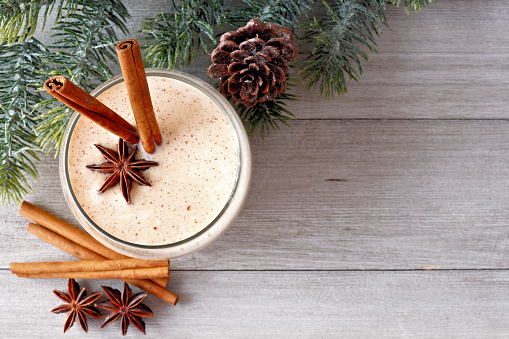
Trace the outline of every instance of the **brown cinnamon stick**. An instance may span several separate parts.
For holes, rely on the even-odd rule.
[[[94,252],[81,251],[80,248],[89,251],[88,249],[84,248],[65,238],[41,226],[31,223],[30,222],[26,230],[30,233],[38,237],[42,240],[57,247],[74,256],[82,260],[97,260],[101,258],[105,258]],[[172,292],[149,280],[143,280],[125,279],[124,281],[141,289],[142,289],[151,294],[172,305],[175,305],[179,299],[178,295],[177,295]],[[91,255],[90,252],[95,254]]]
[[[179,299],[179,296],[171,292],[157,284],[153,283],[151,280],[143,279],[145,280],[137,279],[125,279],[124,281],[141,289],[174,306],[175,306]]]
[[[108,259],[127,259],[129,257],[116,252],[101,244],[89,234],[65,222],[36,206],[30,203],[23,201],[20,207],[19,214],[36,223],[43,226],[67,239],[84,247]],[[163,287],[167,286],[168,280],[166,279],[155,279],[155,282]]]
[[[56,272],[31,273],[23,274],[16,274],[20,278],[55,278],[78,279],[149,279],[163,277],[168,275],[167,268],[161,267],[155,267],[153,268],[147,268],[129,269],[119,270],[97,271]]]
[[[131,143],[136,143],[140,140],[136,133],[136,129],[119,115],[91,95],[74,84],[69,80],[63,76],[55,76],[45,81],[44,86],[45,90],[51,95],[75,111],[90,119],[110,132]]]
[[[50,244],[79,259],[84,260],[107,260],[107,258],[78,244],[74,243],[63,237],[55,233],[50,231],[43,227],[33,223],[29,223],[27,229],[28,232],[34,235],[44,241]]]
[[[145,71],[142,60],[140,48],[137,40],[133,39],[128,39],[117,44],[116,49],[125,83],[130,101],[142,142],[144,148],[146,152],[151,153],[155,151],[154,141],[159,146],[162,142],[162,136],[155,116]]]
[[[68,261],[37,262],[25,263],[18,263],[14,262],[9,264],[11,272],[18,275],[40,274],[45,273],[78,272],[106,271],[161,267],[168,269],[168,260],[162,259],[145,260],[144,259],[131,259],[107,260]]]

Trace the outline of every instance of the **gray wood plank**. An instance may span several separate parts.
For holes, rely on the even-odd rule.
[[[180,338],[268,337],[291,338],[504,338],[509,332],[508,312],[509,271],[338,272],[173,272],[170,284],[182,299],[174,308],[150,296],[145,302],[154,312],[154,318],[145,318],[147,338],[175,337]],[[53,288],[66,290],[66,279],[18,279],[6,271],[0,271],[0,306],[4,311],[0,320],[0,333],[4,338],[17,337],[66,338],[83,337],[84,334],[77,324],[64,335],[62,331],[65,316],[50,313],[60,302],[52,293]],[[118,322],[99,330],[101,320],[90,319],[88,338],[121,336]],[[120,281],[79,281],[90,291],[99,291],[101,284],[121,288]],[[139,337],[139,331],[131,325],[126,337]]]
[[[506,1],[453,1],[441,0],[415,15],[405,15],[403,8],[388,7],[387,19],[391,29],[385,29],[379,41],[379,54],[373,56],[370,63],[364,63],[364,75],[359,83],[350,81],[348,85],[349,93],[341,98],[326,101],[314,91],[307,93],[300,87],[294,91],[305,99],[291,105],[293,112],[300,118],[420,118],[424,119],[477,118],[508,118],[509,99],[507,95],[509,72],[507,61],[509,54],[509,36],[505,33],[509,14]]]
[[[370,120],[364,121],[296,121],[293,129],[273,134],[264,140],[258,137],[251,138],[254,163],[252,187],[244,209],[235,223],[215,244],[193,255],[172,261],[173,269],[415,269],[427,266],[446,268],[508,268],[509,242],[507,228],[509,197],[509,147],[506,121],[440,121]],[[63,254],[23,231],[27,222],[16,214],[17,207],[1,207],[0,212],[1,252],[0,267],[6,267],[10,261],[64,260]],[[43,165],[43,177],[28,200],[71,222],[72,217],[60,191],[56,162],[49,161]]]

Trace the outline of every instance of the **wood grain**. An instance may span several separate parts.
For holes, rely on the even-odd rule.
[[[371,62],[363,64],[364,74],[360,82],[348,81],[348,95],[330,100],[324,100],[314,90],[307,94],[301,87],[294,91],[304,99],[290,106],[299,118],[367,118],[450,119],[467,118],[480,119],[509,119],[507,90],[509,75],[508,59],[509,51],[509,36],[506,31],[509,9],[505,1],[448,1],[440,0],[429,8],[412,15],[405,15],[402,8],[388,6],[387,19],[390,29],[384,29],[382,37],[378,40],[379,54],[372,56]]]
[[[154,318],[145,318],[147,338],[173,337],[178,338],[222,338],[226,337],[245,338],[259,337],[287,338],[504,338],[509,332],[507,317],[509,310],[509,271],[413,271],[407,272],[175,272],[170,284],[182,297],[177,307],[171,307],[150,296],[145,302],[154,312]],[[61,303],[51,291],[55,288],[65,291],[67,283],[64,279],[37,280],[37,290],[32,280],[17,279],[5,271],[0,271],[0,305],[13,305],[3,309],[6,316],[0,317],[0,332],[4,338],[17,337],[72,338],[85,336],[77,324],[64,335],[62,331],[65,315],[50,314],[50,310]],[[120,326],[118,322],[99,330],[101,320],[89,319],[89,338],[120,336]],[[120,282],[104,281],[78,281],[90,292],[101,290],[99,284],[121,288]],[[128,337],[137,337],[141,335],[134,326],[129,326]],[[26,319],[27,309],[31,319],[21,321],[12,319]]]
[[[292,128],[264,139],[252,138],[254,166],[252,186],[246,205],[234,225],[215,243],[203,250],[187,257],[172,261],[172,269],[413,269],[437,265],[442,268],[506,268],[509,251],[507,228],[509,197],[509,144],[507,140],[508,121],[415,121],[399,120],[377,121],[317,121],[296,121]],[[59,252],[23,231],[27,221],[16,215],[16,207],[0,209],[0,217],[3,221],[1,240],[4,254],[0,260],[1,268],[13,261],[67,260]],[[75,224],[60,191],[56,164],[48,162],[44,168],[43,177],[29,201]]]

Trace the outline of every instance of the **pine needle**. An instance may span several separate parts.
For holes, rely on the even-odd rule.
[[[299,28],[300,22],[302,16],[306,17],[307,13],[311,8],[311,1],[305,0],[242,0],[247,6],[244,7],[228,9],[225,15],[227,23],[242,26],[244,25],[253,18],[259,18],[263,21],[289,27],[293,30]]]
[[[300,78],[305,84],[307,89],[318,85],[321,93],[329,99],[335,95],[341,95],[347,92],[346,82],[347,78],[358,82],[363,72],[361,59],[369,61],[369,52],[376,53],[377,49],[375,37],[381,35],[381,26],[386,25],[386,19],[384,13],[386,1],[380,0],[360,1],[334,0],[330,2],[323,2],[328,15],[322,19],[313,18],[313,21],[303,26],[305,30],[304,41],[314,45],[313,50],[309,53],[306,59],[299,64]]]
[[[403,5],[407,13],[415,13],[419,11],[423,8],[427,7],[432,3],[436,3],[436,0],[388,0],[387,2],[390,4],[395,4],[393,5],[399,6],[402,1]]]
[[[142,32],[147,35],[143,38],[149,43],[146,53],[145,62],[153,67],[162,68],[174,68],[187,66],[194,61],[195,51],[202,50],[204,54],[214,46],[216,40],[213,29],[224,20],[222,14],[223,0],[194,0],[182,1],[180,7],[172,0],[170,10],[152,18],[147,18],[142,21]]]
[[[7,42],[7,44],[20,43],[32,37],[41,23],[39,19],[41,11],[43,11],[41,33],[45,26],[48,15],[56,8],[57,14],[56,19],[61,19],[62,7],[66,7],[69,10],[74,11],[80,0],[11,0],[0,2],[0,44]]]
[[[281,124],[289,127],[288,121],[294,120],[294,115],[287,107],[287,101],[299,100],[299,97],[295,95],[287,93],[281,93],[283,94],[278,94],[275,100],[269,100],[259,103],[252,107],[248,108],[243,105],[238,103],[234,103],[237,112],[244,122],[248,135],[252,135],[258,131],[262,137],[269,134],[270,130],[279,130]]]

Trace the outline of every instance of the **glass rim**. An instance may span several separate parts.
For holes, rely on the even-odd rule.
[[[174,79],[185,83],[195,88],[206,95],[211,100],[216,104],[227,120],[233,133],[237,150],[237,172],[235,182],[227,201],[219,213],[211,222],[198,232],[187,238],[169,244],[153,245],[147,245],[130,242],[119,238],[107,232],[94,221],[90,217],[84,210],[77,198],[75,194],[70,180],[68,159],[72,135],[75,127],[81,117],[77,112],[73,112],[65,130],[63,140],[64,146],[60,152],[60,162],[63,167],[63,176],[61,175],[62,186],[70,193],[70,199],[65,195],[68,204],[73,204],[78,210],[81,215],[93,229],[111,241],[119,245],[142,250],[159,250],[172,249],[191,242],[196,239],[205,234],[223,217],[230,206],[234,197],[238,192],[242,171],[249,171],[249,182],[251,172],[250,161],[247,162],[249,168],[246,168],[246,162],[243,163],[242,158],[246,156],[250,158],[249,146],[244,151],[240,140],[241,136],[245,142],[248,142],[247,136],[242,123],[234,108],[223,95],[206,82],[192,75],[180,71],[148,68],[145,70],[147,77],[154,77],[159,76]],[[100,95],[110,88],[124,81],[123,75],[119,74],[95,88],[90,94],[95,97]],[[217,237],[228,228],[232,221],[230,221],[220,230],[216,237]],[[215,238],[205,244],[206,245],[216,239]],[[238,211],[236,212],[232,219],[234,219]],[[241,200],[246,200],[244,196]]]

